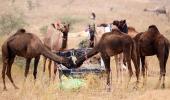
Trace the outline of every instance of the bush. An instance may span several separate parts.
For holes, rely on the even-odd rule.
[[[61,22],[63,22],[73,24],[77,23],[81,21],[81,19],[76,18],[69,16],[65,16],[61,18],[60,17]]]
[[[15,61],[14,64],[21,68],[25,68],[26,64],[26,59],[22,57],[17,57],[19,56],[15,57]],[[30,64],[30,68],[34,67],[34,60],[33,58]]]
[[[48,26],[46,25],[41,27],[40,27],[39,31],[40,29],[40,33],[45,34],[47,33]]]
[[[78,46],[80,48],[84,48],[88,47],[88,39],[85,39],[81,41]]]
[[[70,30],[73,30],[73,25],[83,21],[83,19],[71,16],[65,16],[60,18],[59,18],[62,23],[65,23],[70,24],[71,28],[70,26]]]
[[[26,25],[28,24],[24,21],[23,16],[21,13],[17,15],[15,14],[11,14],[13,13],[9,14],[3,14],[0,18],[0,34],[3,35],[1,34],[5,35],[3,34],[9,34],[14,30],[19,29],[17,28],[22,28]]]

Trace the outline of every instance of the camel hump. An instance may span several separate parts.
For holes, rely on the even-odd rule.
[[[18,30],[17,33],[19,32],[20,33],[25,33],[26,31],[26,30],[22,28]]]
[[[159,31],[157,27],[155,26],[157,25],[150,25],[148,28],[148,32],[151,33],[159,33]]]

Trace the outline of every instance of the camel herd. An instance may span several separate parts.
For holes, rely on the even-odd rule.
[[[50,29],[47,33],[45,37],[42,42],[37,36],[33,34],[28,32],[24,29],[19,29],[16,33],[11,36],[3,43],[2,48],[2,56],[3,64],[2,75],[4,90],[7,90],[5,82],[5,72],[8,77],[16,90],[18,88],[15,84],[12,78],[11,73],[11,68],[13,63],[16,56],[20,56],[26,58],[25,77],[26,79],[29,69],[30,63],[32,58],[35,58],[34,63],[34,72],[33,70],[34,79],[36,79],[37,69],[38,63],[40,58],[40,54],[44,56],[44,67],[43,71],[45,71],[45,67],[47,58],[49,58],[50,62],[48,66],[49,72],[49,77],[51,77],[51,62],[53,61],[59,63],[57,64],[62,64],[68,68],[77,68],[81,66],[85,60],[99,53],[100,53],[105,65],[107,77],[107,83],[109,91],[110,89],[110,74],[111,70],[110,65],[110,57],[115,56],[120,56],[122,59],[122,63],[126,65],[128,69],[129,73],[129,78],[127,84],[128,85],[133,73],[131,64],[131,60],[133,61],[137,80],[136,81],[136,87],[138,87],[140,70],[140,61],[142,66],[142,74],[144,79],[143,84],[144,86],[146,82],[147,63],[146,62],[145,57],[148,56],[156,55],[159,61],[160,69],[160,74],[159,81],[157,86],[161,85],[165,89],[165,83],[166,65],[169,54],[169,43],[168,39],[161,34],[156,26],[157,25],[150,25],[146,31],[138,33],[135,28],[127,26],[126,20],[115,20],[109,25],[117,27],[115,28],[111,28],[111,31],[100,34],[99,33],[95,25],[89,26],[90,39],[89,42],[89,47],[93,48],[91,51],[84,55],[79,56],[75,63],[71,59],[63,57],[57,56],[54,52],[58,51],[65,50],[67,46],[67,38],[69,31],[69,24],[61,24],[63,25],[55,24],[51,24],[53,31],[57,31],[55,35],[52,34]],[[54,73],[56,73],[57,67],[55,65]],[[102,24],[99,26],[104,26],[108,24]],[[56,39],[51,39],[54,38]],[[162,80],[162,85],[161,83]]]

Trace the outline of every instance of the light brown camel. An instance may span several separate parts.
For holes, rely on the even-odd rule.
[[[3,62],[2,77],[3,78],[4,90],[8,90],[6,89],[5,78],[5,72],[6,74],[13,85],[16,89],[18,88],[13,81],[11,74],[11,68],[13,63],[16,56],[20,56],[25,58],[26,59],[25,76],[26,78],[29,71],[29,69],[30,63],[32,58],[35,58],[34,63],[34,69],[33,76],[34,74],[34,79],[36,79],[37,69],[38,64],[40,57],[40,55],[42,55],[51,59],[59,63],[61,63],[68,67],[72,65],[74,63],[69,59],[57,56],[50,51],[44,46],[39,38],[35,35],[31,33],[28,33],[24,30],[26,29],[19,29],[15,34],[11,36],[3,43],[2,48],[2,58]]]
[[[137,48],[138,53],[137,53],[139,56],[138,60],[141,60],[142,64],[142,72],[144,79],[144,86],[146,82],[146,78],[145,73],[146,73],[145,62],[145,57],[147,56],[151,56],[156,55],[159,61],[160,69],[160,74],[159,81],[156,87],[157,89],[161,83],[162,78],[163,76],[162,88],[165,88],[165,79],[166,69],[166,65],[169,54],[169,42],[167,38],[166,38],[161,34],[156,26],[157,25],[150,25],[148,28],[148,30],[137,35],[136,34],[135,41],[138,43]]]
[[[43,40],[44,44],[50,51],[55,52],[59,51],[64,50],[67,48],[67,41],[69,29],[69,24],[61,23],[53,23],[49,26],[48,31],[45,35]],[[51,66],[52,60],[49,59],[48,69],[49,71],[49,78],[51,78]],[[54,76],[56,75],[57,67],[56,63],[54,61]],[[44,57],[44,67],[43,72],[45,72],[45,68],[47,59],[48,58]]]
[[[127,85],[128,86],[130,80],[133,73],[132,70],[131,63],[131,59],[133,60],[135,67],[136,71],[137,83],[139,82],[139,72],[140,70],[138,65],[137,64],[137,60],[136,47],[135,47],[133,39],[129,36],[121,32],[117,29],[114,29],[110,32],[104,33],[101,38],[99,42],[98,42],[90,52],[85,55],[83,55],[79,58],[77,59],[76,63],[76,67],[80,67],[86,59],[87,59],[97,54],[98,53],[100,53],[105,65],[107,76],[107,84],[109,87],[108,89],[110,90],[110,69],[111,71],[110,64],[110,57],[114,56],[123,52],[125,58],[124,61],[127,62],[129,73],[129,79]]]

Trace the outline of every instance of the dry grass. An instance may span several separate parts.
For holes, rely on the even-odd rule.
[[[49,81],[47,71],[43,76],[42,69],[42,63],[40,63],[38,73],[38,79],[34,83],[32,72],[33,69],[31,67],[30,73],[25,83],[24,80],[24,69],[20,67],[18,67],[14,64],[12,71],[13,78],[16,83],[20,88],[19,90],[15,90],[12,86],[8,79],[6,77],[7,83],[8,91],[2,91],[2,79],[0,76],[0,80],[1,86],[0,95],[3,100],[79,100],[77,99],[86,100],[91,100],[95,99],[104,100],[110,100],[114,99],[121,100],[119,99],[129,100],[134,99],[134,100],[138,99],[143,100],[141,99],[160,100],[169,100],[170,84],[170,77],[169,72],[170,68],[168,67],[167,68],[166,87],[166,89],[154,89],[158,80],[159,73],[158,66],[157,64],[152,62],[156,62],[157,61],[153,58],[152,57],[152,61],[148,60],[152,63],[150,63],[149,69],[150,75],[148,78],[147,85],[145,88],[140,88],[137,90],[133,89],[133,88],[135,84],[135,77],[133,77],[131,81],[128,89],[125,88],[126,81],[126,77],[125,76],[124,80],[122,84],[116,82],[116,77],[114,62],[112,58],[112,91],[107,93],[105,85],[106,80],[104,77],[101,79],[98,77],[94,75],[88,75],[86,78],[87,82],[87,86],[77,90],[72,91],[60,90],[58,87],[58,81],[59,83],[58,75],[55,81]],[[168,61],[168,66],[170,65],[169,60]],[[124,75],[127,76],[127,73]],[[141,77],[141,81],[142,83],[142,79]]]
[[[170,40],[169,32],[170,28],[170,24],[167,20],[166,16],[162,15],[158,16],[152,13],[143,12],[143,9],[147,7],[151,8],[157,6],[165,4],[165,0],[160,0],[161,4],[158,0],[95,0],[84,0],[82,3],[82,0],[49,0],[51,1],[44,0],[31,0],[35,2],[39,1],[39,6],[35,6],[32,10],[29,10],[27,4],[25,0],[15,0],[14,4],[11,0],[0,0],[0,6],[1,10],[0,15],[6,13],[14,12],[16,9],[20,11],[24,12],[24,18],[29,25],[25,28],[29,31],[33,32],[39,36],[42,37],[39,29],[43,26],[49,25],[50,23],[62,18],[65,16],[70,16],[75,19],[81,19],[73,24],[72,25],[73,29],[69,39],[69,48],[76,48],[78,44],[81,40],[86,38],[82,32],[86,27],[89,22],[89,15],[92,10],[96,12],[97,16],[97,23],[106,22],[110,22],[115,19],[127,19],[128,24],[135,27],[139,31],[143,31],[151,24],[156,24],[162,33]],[[170,61],[168,58],[167,70],[166,85],[166,89],[154,89],[158,80],[159,74],[159,64],[155,56],[148,58],[149,62],[149,75],[146,87],[138,90],[133,89],[135,77],[132,78],[129,88],[125,89],[124,87],[126,83],[125,81],[121,84],[116,82],[116,74],[114,61],[112,58],[112,91],[108,93],[105,89],[105,78],[100,79],[96,76],[92,75],[87,76],[87,87],[82,88],[78,90],[72,91],[66,91],[58,89],[58,77],[54,82],[50,81],[49,83],[47,71],[43,76],[42,69],[42,61],[40,62],[38,70],[38,78],[34,84],[32,72],[32,68],[30,69],[30,73],[25,83],[24,80],[24,68],[19,67],[15,64],[13,65],[12,70],[12,75],[16,83],[20,88],[19,90],[15,90],[7,78],[6,79],[8,91],[2,91],[3,86],[2,82],[2,78],[0,76],[0,96],[1,100],[79,100],[92,100],[96,99],[101,100],[121,100],[119,99],[128,100],[165,100],[170,100],[169,92],[170,94]],[[0,46],[3,42],[8,36],[3,36],[0,40]],[[0,72],[2,69],[2,65],[0,62]],[[166,5],[169,6],[170,2],[167,2]],[[113,7],[112,11],[108,10]],[[159,2],[149,2],[151,1],[157,1]],[[127,76],[127,73],[124,74]],[[142,83],[142,77],[141,80]]]

